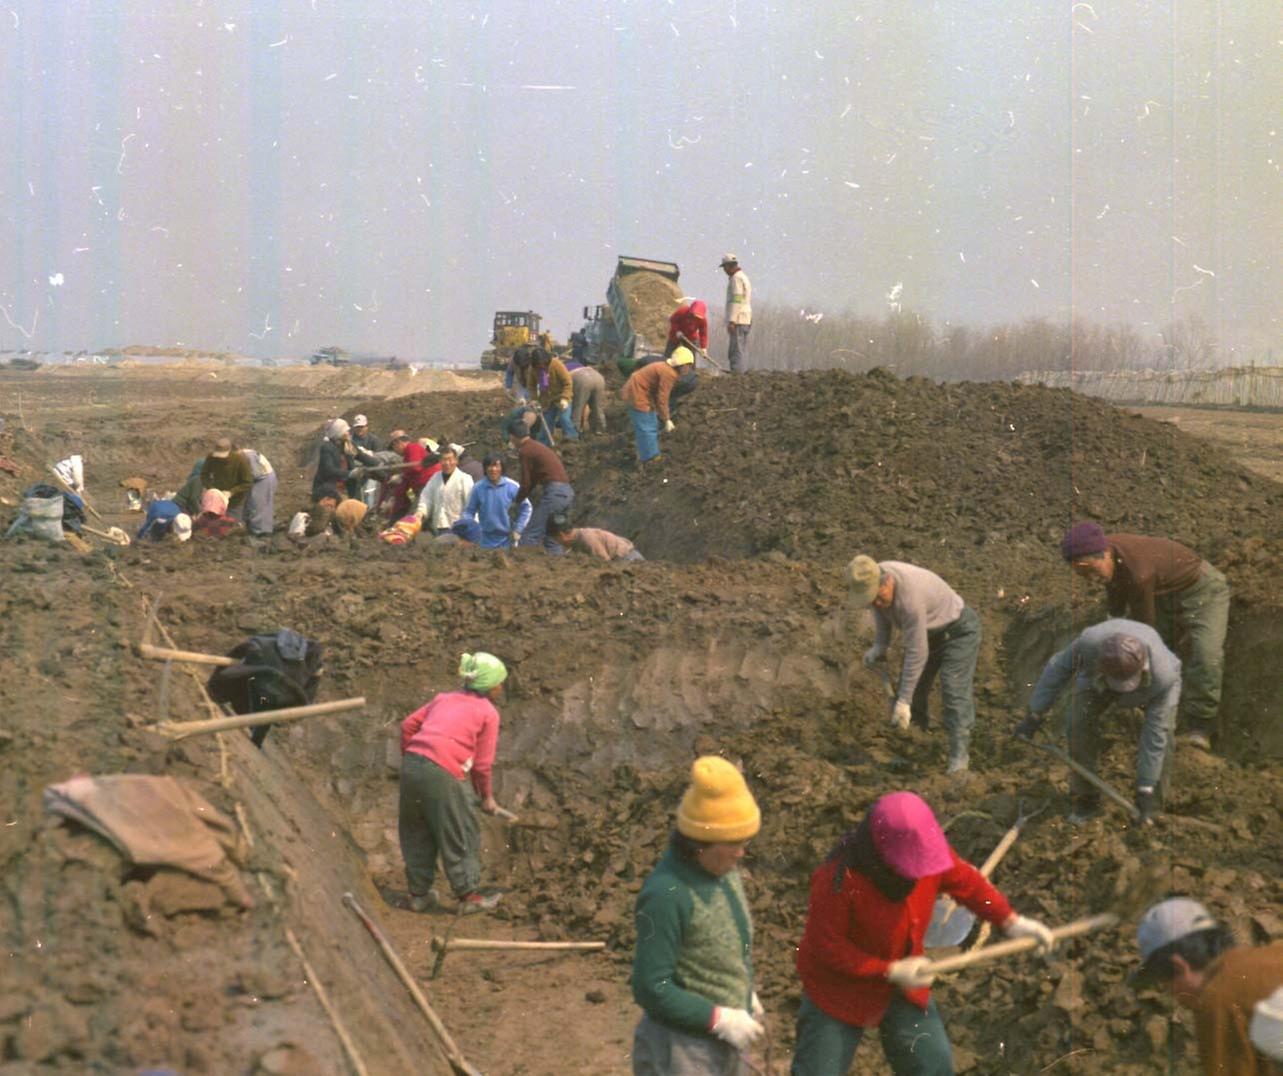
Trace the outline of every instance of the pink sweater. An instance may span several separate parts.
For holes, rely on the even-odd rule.
[[[488,698],[469,692],[458,691],[442,693],[402,720],[401,753],[412,752],[428,758],[459,780],[469,775],[477,794],[483,798],[492,795],[492,768],[497,748],[500,714]]]

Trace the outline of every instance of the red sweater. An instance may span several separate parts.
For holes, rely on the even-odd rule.
[[[897,988],[884,979],[892,961],[923,953],[923,940],[938,892],[943,891],[983,919],[999,926],[1013,913],[1005,897],[984,879],[978,870],[953,853],[954,867],[945,873],[920,879],[904,902],[892,902],[864,875],[848,869],[838,893],[832,888],[837,863],[823,862],[812,875],[808,918],[798,952],[797,969],[807,995],[818,1008],[835,1019],[857,1027],[878,1026]],[[906,999],[925,1010],[929,1001],[929,989],[906,992]]]
[[[497,748],[500,716],[489,699],[471,692],[459,691],[440,694],[402,720],[401,753],[412,752],[428,758],[459,780],[469,775],[477,794],[483,798],[492,794],[491,774]]]
[[[403,473],[405,489],[417,492],[422,490],[434,474],[440,470],[439,462],[426,466],[422,462],[428,454],[427,448],[417,442],[410,442],[403,447],[402,454],[404,461],[408,463],[416,463],[420,466],[407,468]]]
[[[678,332],[683,333],[686,337],[700,348],[706,350],[708,345],[708,327],[706,315],[706,306],[703,301],[697,300],[690,304],[681,306],[670,316],[669,323],[668,344],[673,345],[679,343]]]

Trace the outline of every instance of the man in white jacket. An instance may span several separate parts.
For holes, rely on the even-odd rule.
[[[442,444],[439,450],[440,469],[428,482],[421,492],[417,505],[416,513],[424,529],[435,535],[448,533],[453,524],[461,517],[473,488],[474,482],[471,476],[459,468],[457,452],[451,444]]]
[[[739,265],[737,257],[734,253],[725,253],[719,266],[728,276],[725,310],[725,314],[728,336],[728,362],[732,373],[742,372],[746,366],[748,337],[752,320],[750,281]]]

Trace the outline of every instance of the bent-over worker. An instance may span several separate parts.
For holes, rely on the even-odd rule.
[[[633,1036],[633,1076],[741,1076],[748,1071],[742,1054],[763,1034],[763,1011],[754,987],[751,913],[737,864],[760,827],[760,811],[741,773],[724,758],[703,755],[691,765],[691,783],[677,811],[676,826],[663,857],[643,885],[636,902],[636,947],[631,981],[633,997],[644,1012]]]
[[[571,413],[572,420],[580,434],[587,433],[590,422],[596,433],[607,433],[604,405],[606,386],[605,377],[597,370],[573,359],[564,363],[571,376],[573,391]]]
[[[1011,938],[1032,937],[1045,952],[1055,943],[1051,932],[1041,921],[1017,915],[1003,895],[951,848],[929,805],[914,793],[901,790],[878,798],[855,829],[846,832],[812,876],[808,917],[796,960],[804,991],[797,1021],[797,1041],[792,1076],[845,1076],[866,1030],[878,1027],[883,1050],[895,1076],[934,1076],[953,1073],[951,1046],[940,1012],[929,992],[934,977],[926,970],[923,944],[937,894],[943,892]]]
[[[1137,985],[1156,982],[1169,986],[1176,1003],[1192,1011],[1202,1070],[1208,1076],[1283,1076],[1283,1067],[1269,1059],[1266,1024],[1254,1016],[1273,994],[1283,985],[1283,942],[1259,947],[1239,946],[1230,930],[1219,923],[1202,903],[1183,897],[1167,899],[1151,907],[1139,922],[1137,937],[1142,963],[1130,980]],[[1278,1056],[1283,1055],[1283,1028],[1276,1026],[1272,1040]]]
[[[981,639],[980,618],[942,578],[925,568],[898,561],[877,562],[862,554],[851,561],[847,568],[851,601],[856,608],[872,607],[875,624],[875,640],[862,659],[870,669],[885,660],[893,628],[901,631],[904,653],[897,695],[892,704],[892,722],[903,731],[913,724],[925,729],[929,727],[928,698],[936,677],[940,680],[944,725],[949,738],[947,772],[958,773],[969,770],[969,744],[975,717],[973,686]]]
[[[659,432],[661,423],[665,434],[675,430],[670,411],[670,397],[678,380],[677,367],[693,364],[693,355],[689,348],[679,346],[667,360],[647,363],[636,368],[620,390],[620,398],[627,404],[634,431],[638,460],[642,463],[660,461]]]
[[[468,784],[480,799],[479,810],[492,815],[498,810],[492,787],[492,769],[499,737],[500,716],[493,702],[500,697],[507,670],[502,660],[488,653],[463,653],[459,668],[460,690],[439,694],[404,719],[401,734],[402,756],[398,829],[410,896],[410,907],[415,911],[438,910],[443,906],[433,887],[438,856],[458,903],[458,911],[465,913],[495,907],[500,894],[480,891],[480,832]]]
[[[509,427],[510,446],[518,452],[521,471],[520,485],[508,513],[515,518],[520,510],[518,506],[527,500],[536,489],[541,490],[539,501],[530,515],[518,543],[522,546],[543,546],[547,552],[559,555],[566,551],[547,536],[546,529],[549,518],[556,512],[568,513],[574,505],[574,495],[563,462],[553,449],[532,439],[526,426],[519,419]]]
[[[641,561],[645,559],[629,540],[602,529],[572,526],[567,515],[558,512],[549,519],[548,532],[551,538],[566,549],[575,548],[603,560]]]
[[[234,516],[239,516],[239,510],[252,486],[254,480],[249,462],[242,453],[234,451],[232,442],[225,437],[217,441],[214,448],[206,457],[199,474],[204,488],[220,490],[227,494],[228,508]]]
[[[1046,664],[1029,701],[1029,714],[1018,726],[1015,734],[1032,738],[1066,686],[1073,682],[1068,724],[1069,756],[1089,770],[1095,770],[1100,747],[1102,717],[1111,706],[1145,709],[1136,767],[1136,802],[1142,825],[1161,807],[1170,773],[1176,714],[1182,687],[1181,664],[1152,627],[1127,619],[1111,619],[1087,628]],[[1099,811],[1099,792],[1072,769],[1070,774],[1071,822],[1084,822]]]
[[[702,352],[707,352],[708,342],[707,305],[700,299],[689,299],[683,301],[670,317],[667,341],[664,355],[668,358],[684,340]]]
[[[1155,627],[1166,644],[1183,659],[1181,713],[1187,743],[1205,750],[1209,749],[1221,698],[1230,592],[1224,575],[1188,547],[1169,539],[1124,533],[1106,534],[1098,524],[1082,521],[1069,529],[1062,540],[1062,553],[1077,575],[1105,583],[1109,615],[1123,617]]]
[[[526,387],[532,400],[537,400],[543,415],[545,428],[541,427],[536,436],[542,441],[547,441],[550,430],[559,427],[565,440],[577,440],[579,435],[571,415],[573,396],[573,380],[561,359],[553,356],[543,347],[534,347],[530,353],[530,365],[526,372]]]

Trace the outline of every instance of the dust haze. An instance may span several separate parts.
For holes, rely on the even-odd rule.
[[[330,344],[416,359],[471,362],[485,345],[495,308],[537,309],[561,340],[601,295],[618,253],[679,261],[684,290],[721,306],[720,254],[737,251],[763,302],[869,316],[885,314],[889,296],[941,324],[1073,317],[1155,333],[1175,319],[1199,317],[1222,344],[1220,358],[1268,358],[1279,344],[1281,182],[1278,102],[1283,99],[1283,30],[1275,4],[982,3],[769,5],[745,2],[443,4],[439,5],[288,3],[271,13],[254,4],[82,3],[22,2],[0,9],[0,80],[5,152],[0,171],[0,349],[73,350],[155,343],[293,357]]]

